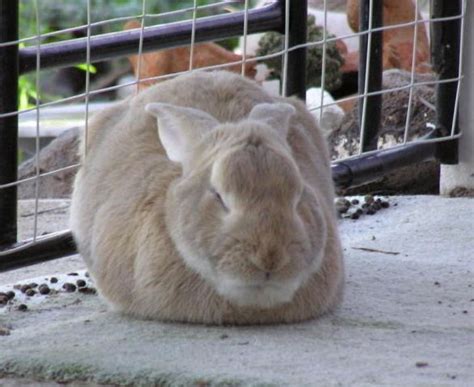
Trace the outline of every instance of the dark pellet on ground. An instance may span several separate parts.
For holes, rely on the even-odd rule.
[[[463,310],[462,313],[464,314],[468,314],[468,311],[467,310]]]
[[[370,215],[374,215],[376,212],[374,209],[370,208],[367,210],[367,214]]]
[[[437,281],[435,281],[434,284],[436,286],[440,286],[440,283]]]
[[[371,208],[377,211],[381,209],[382,208],[380,204],[376,202],[372,204]]]
[[[350,217],[350,218],[356,220],[357,218],[358,220],[360,215],[356,212],[357,213],[353,213]]]
[[[81,293],[88,294],[93,294],[93,295],[97,294],[97,292],[95,288],[83,287],[82,287],[77,290]]]
[[[5,293],[10,301],[11,299],[15,298],[15,294],[16,295],[14,291],[8,291]]]
[[[33,282],[29,284],[28,284],[30,288],[35,288],[39,285],[38,284]]]
[[[26,311],[28,309],[27,305],[23,304],[19,304],[21,305],[18,305],[17,310],[22,311]]]
[[[355,213],[359,214],[357,215],[362,215],[364,211],[361,209],[357,209]]]
[[[45,295],[50,293],[50,289],[48,285],[46,284],[41,284],[38,289],[40,294]]]
[[[78,287],[82,287],[86,286],[86,282],[84,280],[80,279],[76,281],[76,283]]]
[[[32,288],[28,289],[25,293],[27,296],[31,297],[35,295],[36,293],[37,292],[33,289]]]
[[[89,278],[90,274],[89,276],[89,272],[85,272],[85,277]]]
[[[351,204],[356,205],[360,203],[358,199],[353,199],[351,202]]]
[[[22,293],[26,293],[27,290],[31,289],[31,287],[29,285],[25,284],[26,285],[22,285],[20,289],[20,290]]]
[[[76,286],[74,284],[70,283],[64,283],[63,285],[63,289],[64,289],[68,292],[72,292],[76,291]]]
[[[381,207],[384,208],[388,208],[390,206],[389,202],[384,201],[380,203]]]
[[[78,276],[78,273],[74,272],[70,273],[68,273],[68,276]]]
[[[416,367],[420,368],[427,367],[428,365],[428,363],[423,361],[419,361],[415,363]]]
[[[335,204],[336,208],[337,211],[342,214],[347,212],[351,205],[351,203],[346,199],[337,199]]]
[[[50,283],[57,283],[58,281],[59,280],[55,277],[51,277],[50,279]]]
[[[8,296],[4,293],[0,293],[0,305],[2,305],[2,306],[7,304],[9,300]]]

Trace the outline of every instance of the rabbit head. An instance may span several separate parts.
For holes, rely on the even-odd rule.
[[[169,159],[182,165],[182,176],[173,183],[168,192],[166,207],[167,224],[171,236],[186,265],[203,277],[220,296],[239,306],[268,308],[291,301],[296,292],[319,267],[325,246],[326,228],[316,194],[305,182],[293,157],[287,138],[291,119],[296,109],[288,103],[259,104],[255,106],[246,119],[236,123],[220,123],[208,113],[196,109],[160,103],[151,103],[146,106],[146,110],[157,117],[159,137]]]

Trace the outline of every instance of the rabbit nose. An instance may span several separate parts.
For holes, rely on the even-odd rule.
[[[272,273],[277,271],[283,266],[284,262],[283,258],[276,248],[273,248],[256,255],[252,261],[253,264],[259,269],[265,273],[265,278],[268,279]]]

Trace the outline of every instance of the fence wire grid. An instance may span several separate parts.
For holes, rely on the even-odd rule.
[[[320,40],[291,45],[290,34],[291,0],[279,1],[283,9],[282,48],[270,54],[257,55],[254,49],[257,38],[250,33],[249,22],[252,12],[266,5],[270,2],[245,0],[235,1],[201,1],[195,0],[180,2],[183,8],[158,12],[153,10],[152,1],[135,1],[130,14],[101,19],[101,14],[93,8],[98,2],[90,0],[71,2],[59,2],[58,7],[68,7],[69,12],[85,15],[85,23],[78,20],[76,25],[46,30],[44,23],[49,14],[43,13],[43,2],[38,0],[20,1],[20,7],[28,7],[28,13],[34,20],[35,31],[21,31],[17,40],[0,41],[0,50],[17,45],[20,49],[35,50],[35,69],[29,73],[26,93],[20,89],[20,106],[14,111],[0,111],[0,119],[18,117],[20,130],[19,137],[28,136],[34,143],[31,156],[35,167],[35,175],[13,181],[0,181],[0,191],[34,182],[35,187],[34,208],[31,218],[33,223],[31,235],[21,235],[30,241],[7,251],[21,250],[37,243],[39,236],[38,215],[45,210],[40,208],[39,189],[42,178],[77,169],[77,163],[46,171],[40,169],[40,154],[43,137],[54,137],[48,127],[52,120],[70,115],[75,117],[73,126],[83,126],[87,138],[89,117],[112,101],[104,102],[100,99],[120,99],[115,94],[123,89],[133,94],[139,92],[139,85],[157,82],[194,70],[198,31],[196,27],[201,20],[210,20],[221,15],[243,14],[238,50],[242,58],[227,63],[200,67],[205,70],[224,69],[233,66],[241,66],[240,74],[245,75],[246,65],[250,63],[263,63],[270,58],[281,58],[280,94],[287,95],[288,85],[288,58],[291,53],[302,49],[321,48],[321,85],[325,85],[328,77],[328,47],[334,43],[345,42],[348,47],[357,46],[360,36],[368,36],[367,52],[359,52],[366,57],[365,75],[369,73],[372,38],[374,34],[404,28],[413,28],[411,69],[407,71],[408,81],[396,87],[371,90],[368,75],[358,93],[331,100],[322,91],[318,100],[308,101],[308,107],[321,123],[326,109],[361,101],[360,129],[355,153],[333,160],[338,162],[376,153],[382,148],[380,144],[376,149],[366,150],[363,144],[365,123],[373,118],[367,114],[367,102],[370,97],[405,91],[409,92],[404,129],[401,134],[402,141],[388,145],[393,150],[415,143],[442,142],[459,138],[462,134],[457,131],[456,114],[453,114],[449,133],[430,138],[413,136],[410,132],[415,88],[430,86],[435,88],[444,83],[456,85],[454,111],[457,111],[462,74],[463,37],[466,0],[461,1],[461,12],[455,15],[432,18],[425,1],[414,0],[414,19],[403,23],[376,27],[372,18],[372,10],[377,1],[373,0],[368,1],[370,12],[368,29],[353,33],[348,27],[336,36],[332,32],[334,28],[334,14],[330,0],[319,1],[319,8],[315,11],[310,7],[309,13],[316,13],[316,24],[322,28],[322,36]],[[128,55],[138,55],[137,67],[133,78],[119,83],[103,84],[95,81],[94,73],[97,63],[92,59],[91,48],[94,38],[104,33],[114,34],[122,30],[125,22],[138,22],[139,39],[138,50]],[[191,22],[191,36],[189,42],[188,68],[184,71],[144,77],[142,58],[145,53],[145,34],[154,26],[180,23],[184,21]],[[443,79],[418,77],[416,58],[419,48],[419,33],[424,29],[429,37],[430,25],[456,20],[460,21],[459,62],[456,76]],[[45,90],[47,83],[55,79],[49,69],[46,76],[42,62],[41,48],[53,41],[55,45],[60,45],[78,34],[86,43],[85,61],[77,63],[83,70],[83,90],[70,95],[56,96]],[[30,123],[30,134],[26,135],[23,127],[26,122]],[[435,109],[434,102],[424,101],[430,109]],[[427,122],[427,129],[436,127],[436,122]]]

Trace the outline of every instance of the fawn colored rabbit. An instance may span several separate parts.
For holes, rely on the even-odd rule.
[[[196,71],[156,85],[135,96],[106,109],[92,118],[83,146],[87,151],[75,181],[71,214],[71,226],[80,251],[101,294],[115,309],[134,316],[170,321],[222,324],[248,324],[294,322],[312,318],[334,308],[342,299],[344,274],[342,254],[333,205],[334,195],[328,153],[322,136],[306,107],[296,99],[271,97],[255,83],[233,73]]]

